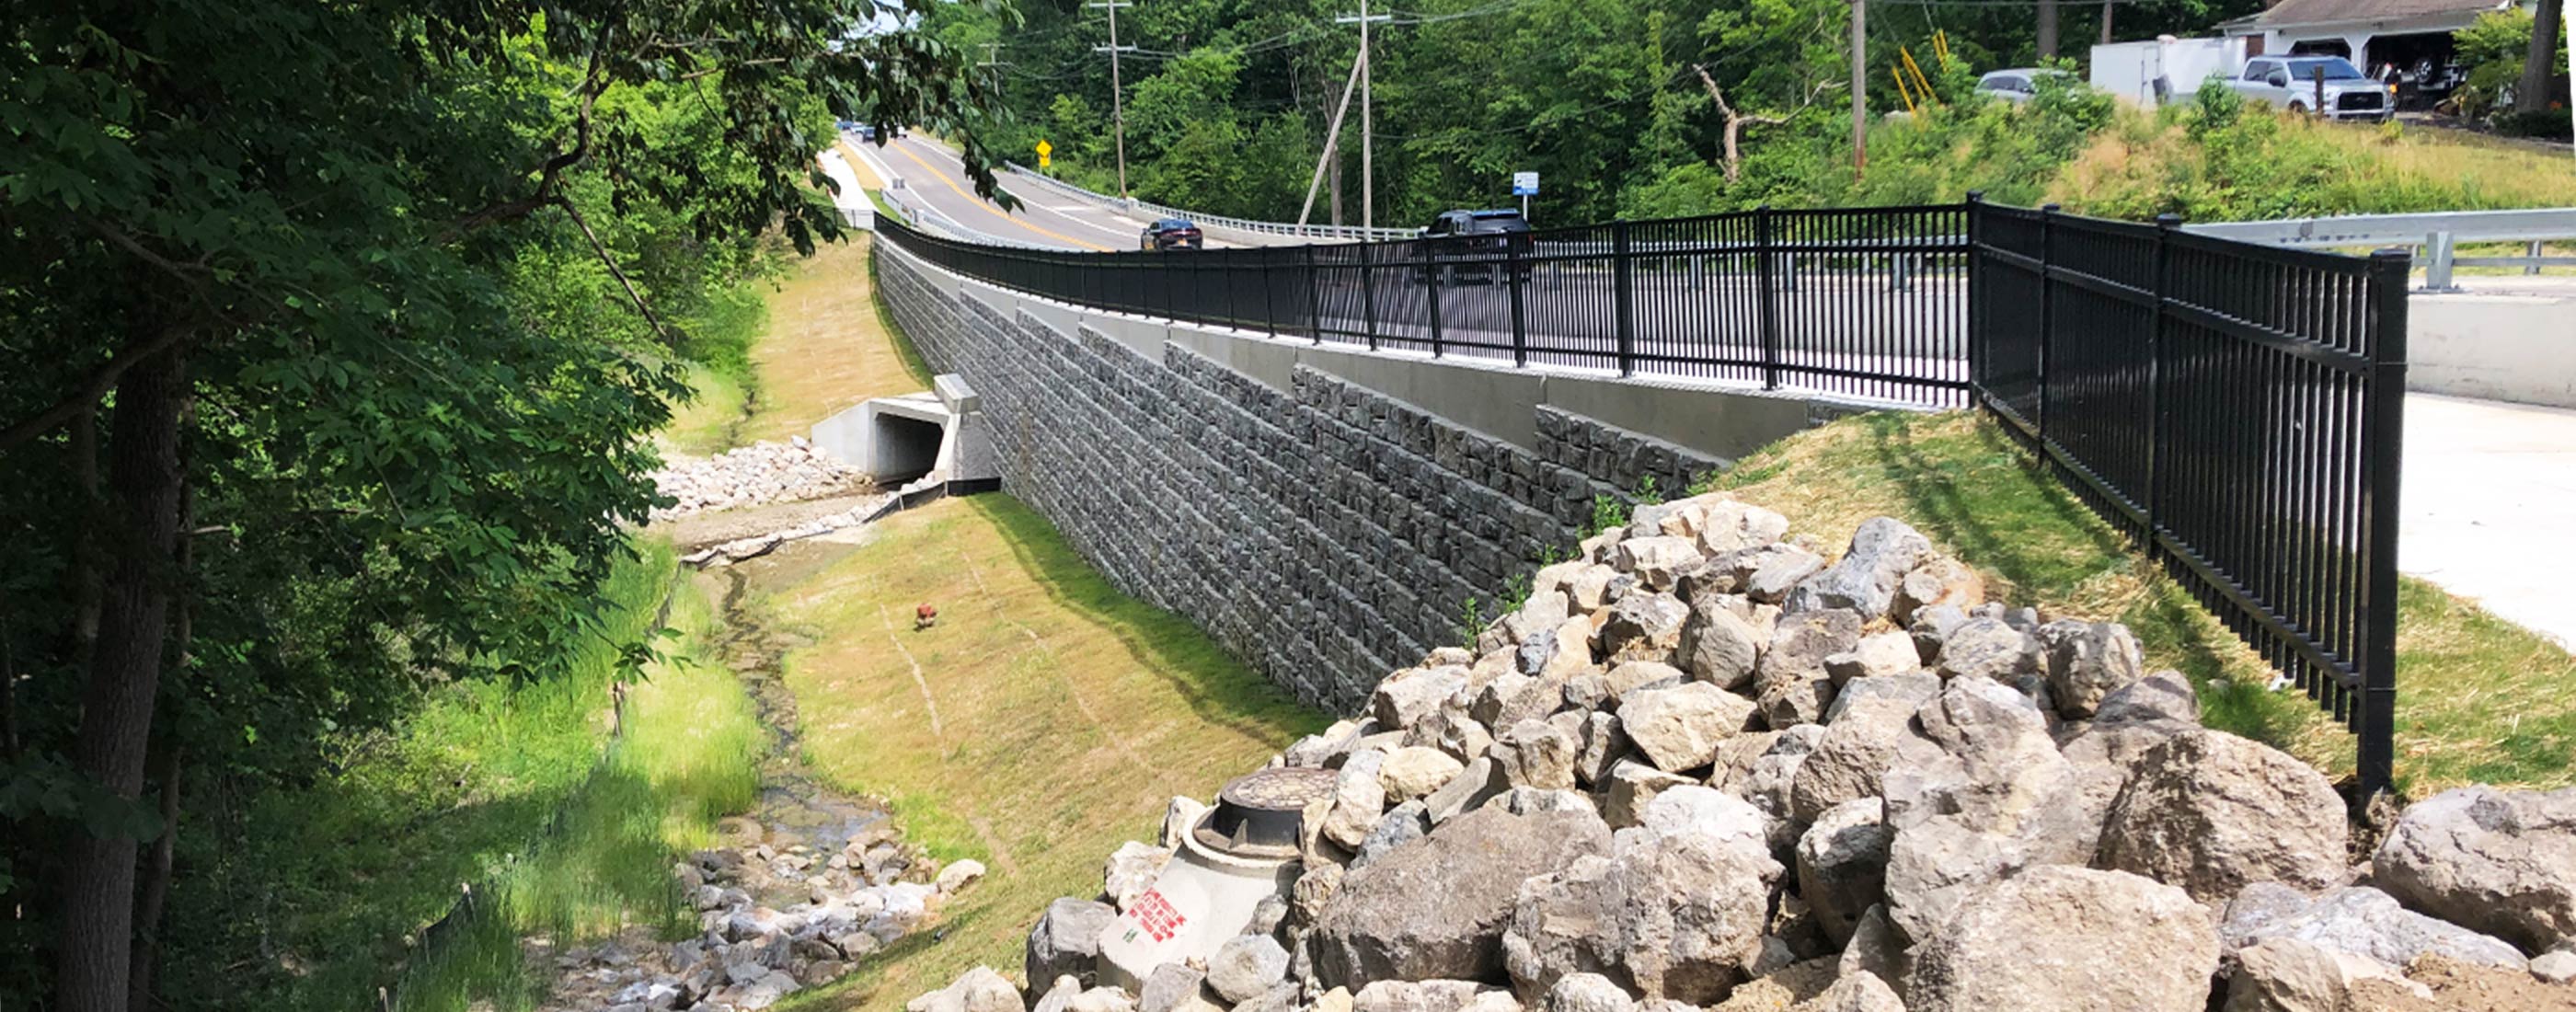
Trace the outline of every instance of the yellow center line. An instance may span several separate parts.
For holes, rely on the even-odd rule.
[[[905,146],[891,145],[966,200],[1012,223],[1044,236],[1097,251],[1111,251],[1109,247],[1067,236],[1035,225],[1020,218],[1012,216],[961,187],[953,177],[930,164]]]

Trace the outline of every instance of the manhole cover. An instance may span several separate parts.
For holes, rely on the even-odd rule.
[[[1219,792],[1217,805],[1194,831],[1201,844],[1236,855],[1268,857],[1292,855],[1297,851],[1302,812],[1309,803],[1332,795],[1339,772],[1325,769],[1281,767],[1259,771],[1230,782]]]

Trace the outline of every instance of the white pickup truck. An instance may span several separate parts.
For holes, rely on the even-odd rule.
[[[2297,113],[2312,113],[2339,120],[2351,119],[2384,120],[2394,113],[2394,86],[2369,78],[2345,58],[2332,56],[2252,57],[2237,76],[2228,80],[2229,87],[2246,97]]]

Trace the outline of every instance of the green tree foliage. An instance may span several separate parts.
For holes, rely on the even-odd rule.
[[[0,995],[69,1011],[254,1002],[262,983],[294,974],[293,954],[261,950],[231,924],[187,940],[231,939],[239,993],[154,994],[168,892],[222,853],[242,796],[315,778],[441,682],[549,677],[574,645],[604,635],[595,588],[650,503],[648,433],[666,418],[690,356],[716,358],[733,288],[757,269],[765,233],[803,250],[840,232],[812,159],[840,118],[946,127],[984,161],[960,115],[978,104],[955,50],[924,34],[868,34],[868,26],[925,17],[928,1],[786,0],[761,5],[222,1],[22,6],[0,30],[0,327],[0,460],[17,480],[0,489],[0,811],[9,826],[0,856]],[[243,897],[234,917],[255,924],[268,897]]]
[[[1954,201],[1961,186],[1988,181],[1954,164],[1964,158],[2053,156],[2056,163],[1995,168],[1996,186],[2024,190],[2072,152],[2068,134],[2016,139],[2029,125],[1968,99],[1977,72],[2035,62],[2029,7],[1888,4],[1872,11],[1865,70],[1872,119],[1906,108],[1891,77],[1903,50],[1936,77],[1945,123],[1883,142],[1904,151],[1942,154],[1946,163],[1905,172],[1885,185],[1849,185],[1849,0],[1422,0],[1372,5],[1392,19],[1373,28],[1377,223],[1418,226],[1446,208],[1508,204],[1511,173],[1539,171],[1543,191],[1532,207],[1539,224],[1589,222],[1626,214],[1687,214],[1768,204],[1809,205],[1939,188]],[[1130,186],[1143,198],[1213,213],[1280,219],[1297,215],[1357,49],[1357,29],[1332,19],[1357,11],[1349,0],[1145,0],[1120,11],[1121,43],[1140,47],[1123,58]],[[1069,0],[1024,3],[1025,26],[1006,28],[994,13],[965,5],[936,9],[925,30],[959,46],[999,43],[996,75],[1009,115],[989,126],[995,147],[1026,163],[1039,138],[1053,144],[1056,174],[1095,189],[1115,189],[1110,86],[1105,12]],[[2117,5],[2115,34],[2122,39],[2196,30],[2264,7],[2263,0],[2153,0]],[[1740,178],[1729,183],[1720,164],[1724,119],[1693,68],[1705,67],[1740,115],[1781,121],[1746,128]],[[1359,218],[1359,116],[1346,118],[1338,153],[1344,222]],[[2046,129],[2099,129],[2109,106],[2043,112]],[[2088,38],[2100,7],[2065,4],[2068,40]],[[1930,40],[1939,31],[1957,59],[1946,72],[1937,67]],[[1318,198],[1315,218],[1329,218],[1329,198]]]

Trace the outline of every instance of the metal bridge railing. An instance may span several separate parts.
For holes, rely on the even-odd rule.
[[[1772,211],[1545,229],[1505,243],[1474,237],[1196,251],[1093,253],[1015,248],[938,237],[898,222],[880,222],[879,233],[906,253],[957,274],[1073,304],[1329,344],[1511,365],[1728,381],[1929,406],[1978,406],[2039,453],[2096,512],[2127,531],[2231,628],[2358,734],[2363,788],[2385,787],[2392,773],[2397,509],[2405,371],[2407,254],[2392,250],[2367,258],[2273,247],[2182,230],[1986,204],[1973,197],[1959,205]]]
[[[1417,230],[1394,228],[1361,228],[1353,226],[1311,225],[1253,220],[1206,214],[1130,198],[1126,199],[1095,192],[1037,172],[1017,163],[1004,163],[1010,178],[1115,211],[1155,218],[1171,217],[1188,219],[1206,229],[1221,229],[1244,233],[1334,240],[1347,242],[1392,240],[1414,237]]]
[[[2400,244],[2423,247],[2427,291],[2455,291],[2454,266],[2522,267],[2526,274],[2537,274],[2543,266],[2576,266],[2576,256],[2545,256],[2545,242],[2576,241],[2576,208],[2365,215],[2186,225],[2185,232],[2255,244],[2310,249],[2377,247]],[[2523,243],[2526,252],[2517,256],[2457,256],[2458,243]]]

